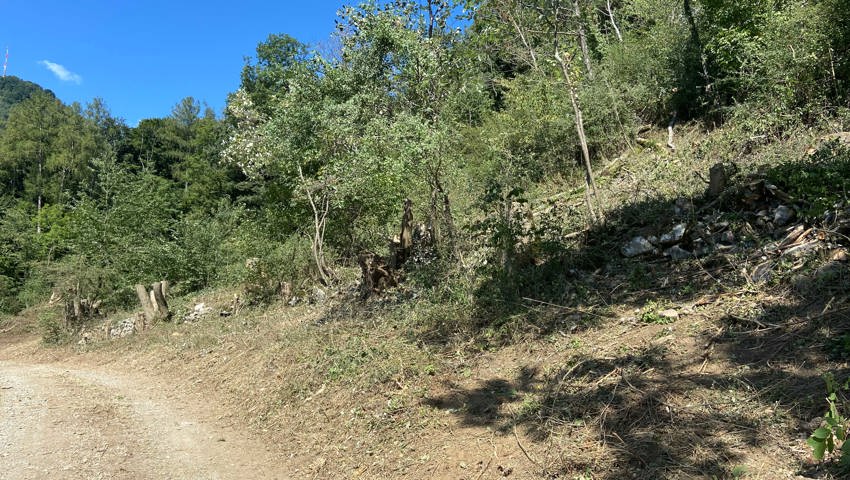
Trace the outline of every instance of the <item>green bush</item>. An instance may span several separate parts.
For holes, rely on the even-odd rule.
[[[847,199],[847,193],[850,186],[850,148],[841,145],[838,140],[833,140],[820,147],[814,154],[799,162],[789,162],[778,166],[768,172],[769,179],[797,200],[802,201],[806,208],[802,213],[806,216],[813,217],[818,217],[838,203]]]
[[[310,240],[303,236],[295,234],[285,239],[282,243],[266,242],[268,248],[261,252],[257,252],[258,256],[246,258],[241,268],[241,282],[243,286],[246,300],[249,304],[266,304],[272,302],[280,292],[283,283],[288,282],[293,288],[297,288],[313,277],[313,263]]]
[[[39,315],[38,318],[39,331],[41,332],[42,340],[46,345],[59,345],[65,343],[69,340],[69,335],[66,331],[59,316],[56,312],[46,312]]]

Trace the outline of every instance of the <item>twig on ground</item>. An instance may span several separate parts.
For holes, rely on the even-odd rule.
[[[544,301],[526,297],[522,297],[522,299],[529,302],[536,303],[553,307],[565,310],[579,313],[594,316],[600,318],[606,318],[602,315],[598,314],[582,309],[560,305],[549,302]]]
[[[522,444],[519,438],[516,430],[516,426],[514,424],[513,431],[514,435],[518,446],[523,453],[529,461],[539,468],[543,468],[541,464],[531,457],[529,453]]]
[[[830,300],[827,303],[824,308],[818,316],[819,317],[823,317],[831,306],[834,300],[835,300],[835,296],[832,296]]]
[[[480,480],[480,479],[483,475],[489,468],[492,462],[493,458],[491,457],[488,461],[486,465],[484,467],[475,478],[475,480]]]
[[[750,319],[733,315],[729,315],[729,318],[744,323],[748,323],[757,325],[760,329],[764,330],[769,329],[776,329],[783,328],[779,325],[770,323],[764,323],[758,320],[754,319]]]

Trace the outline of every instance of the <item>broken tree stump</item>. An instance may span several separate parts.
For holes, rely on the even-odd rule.
[[[146,289],[144,285],[138,284],[134,286],[139,300],[143,310],[145,322],[146,325],[152,325],[158,321],[170,319],[171,315],[166,299],[166,293],[168,289],[168,285],[167,280],[153,283],[150,290]]]
[[[136,284],[135,287],[138,298],[143,309],[145,320],[145,325],[152,325],[156,319],[154,307],[149,293],[144,286],[140,284]]]
[[[709,180],[708,195],[711,197],[717,197],[725,190],[728,183],[728,175],[725,166],[721,163],[711,166],[709,173]]]
[[[371,252],[364,252],[359,255],[358,260],[361,270],[361,298],[365,299],[374,293],[379,293],[388,288],[399,285],[395,274],[395,270],[389,266],[385,260],[380,256]]]
[[[164,291],[167,291],[167,283],[164,288],[165,281],[162,281],[152,284],[152,291],[156,313],[159,320],[166,320],[170,319],[171,315],[165,296]]]

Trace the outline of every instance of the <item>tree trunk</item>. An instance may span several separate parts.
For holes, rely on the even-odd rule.
[[[412,230],[413,226],[412,201],[407,198],[404,203],[403,212],[399,237],[399,242],[398,249],[395,253],[392,266],[394,268],[399,268],[405,263],[412,253]]]
[[[561,67],[562,74],[567,87],[572,107],[574,111],[576,128],[579,139],[586,176],[586,182],[588,190],[592,191],[593,200],[591,199],[590,192],[586,191],[586,200],[591,218],[594,223],[598,221],[598,217],[593,205],[595,199],[598,204],[598,194],[593,173],[589,151],[583,121],[583,115],[578,100],[578,96],[569,74],[569,62],[556,49],[555,56]]]
[[[314,221],[314,232],[311,245],[311,250],[318,272],[320,282],[325,285],[330,285],[334,278],[334,273],[327,265],[325,261],[323,250],[324,235],[330,206],[330,200],[325,196],[317,200],[321,203],[321,208],[311,190],[311,186],[307,182],[300,164],[298,167],[299,178],[306,193],[307,198],[312,210]]]
[[[144,286],[140,284],[136,284],[135,287],[136,293],[144,312],[145,322],[146,325],[152,325],[156,319],[153,305],[151,301],[149,293]]]
[[[529,43],[525,34],[523,30],[519,25],[515,18],[510,12],[506,12],[505,15],[509,20],[513,26],[515,30],[519,36],[521,41],[529,53],[532,61],[532,66],[535,71],[539,71],[539,66],[536,53],[534,48]]]
[[[152,292],[156,307],[157,315],[160,320],[168,320],[171,316],[163,290],[163,281],[152,284]]]
[[[677,119],[677,112],[674,112],[671,120],[668,125],[668,138],[667,147],[672,150],[676,150],[676,147],[674,143],[674,127],[676,123]]]
[[[611,23],[619,42],[622,43],[623,39],[620,31],[615,21],[613,9],[611,5],[611,1],[607,0],[607,12]]]
[[[148,292],[148,294],[149,298],[154,311],[154,314],[158,319],[160,310],[159,311],[159,306],[156,300],[155,295],[152,289]]]
[[[717,163],[710,168],[708,193],[709,197],[715,198],[720,196],[725,190],[728,184],[729,176],[726,167],[721,163]]]
[[[579,0],[573,0],[574,12],[578,27],[577,31],[584,64],[589,77],[589,78],[593,79],[594,76],[591,63],[585,30],[580,7]]]
[[[710,80],[707,62],[693,13],[690,0],[683,0],[683,9],[691,31],[691,39],[698,51],[700,56],[704,86],[707,93],[710,89]]]
[[[43,163],[39,158],[38,167],[38,187],[37,210],[37,234],[40,235],[42,231],[41,226],[41,212],[43,204],[42,193],[43,195],[43,180],[42,175],[43,167]]]

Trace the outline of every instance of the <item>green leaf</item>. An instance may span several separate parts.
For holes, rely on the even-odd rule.
[[[826,446],[825,442],[821,439],[819,439],[812,437],[807,440],[807,444],[812,448],[812,455],[815,460],[822,460],[824,457]]]
[[[812,437],[821,441],[822,441],[832,436],[832,431],[825,427],[821,427],[813,432]]]

